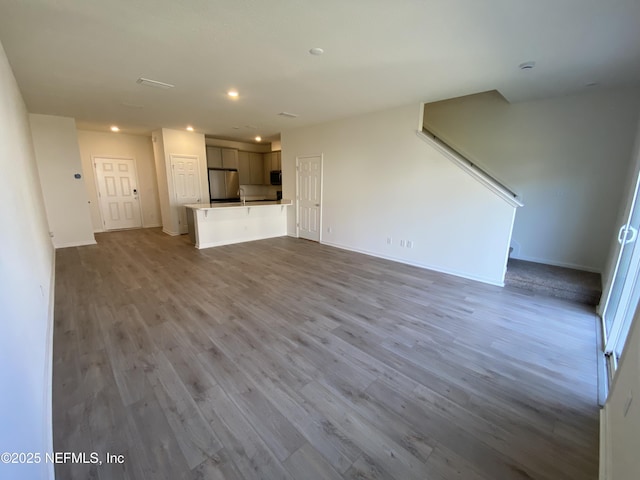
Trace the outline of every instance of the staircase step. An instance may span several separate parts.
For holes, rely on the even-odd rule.
[[[520,288],[542,295],[565,299],[576,302],[594,306],[599,303],[602,291],[600,274],[562,267],[514,259],[509,259],[505,279],[505,286]]]

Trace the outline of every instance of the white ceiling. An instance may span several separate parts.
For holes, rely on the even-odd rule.
[[[183,128],[189,123],[202,133],[242,140],[276,135],[282,130],[414,102],[432,101],[496,89],[511,101],[566,95],[587,89],[640,85],[640,0],[428,0],[234,0],[0,0],[0,37],[30,112],[75,117],[81,128],[104,130],[116,123],[126,132],[145,133],[159,127]],[[152,89],[135,84],[138,76],[175,84],[171,90]],[[517,65],[530,59],[538,63],[533,71],[520,71]],[[237,88],[241,97],[234,102],[225,95],[230,88]],[[295,120],[276,116],[283,110],[301,115]],[[326,53],[319,57],[308,54],[311,47],[322,47]]]

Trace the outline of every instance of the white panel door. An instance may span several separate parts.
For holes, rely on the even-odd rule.
[[[174,192],[175,206],[178,210],[179,228],[179,233],[187,233],[188,231],[185,205],[190,204],[199,203],[201,199],[200,182],[200,175],[199,160],[197,156],[189,156],[171,155],[171,164]]]
[[[320,240],[321,216],[321,195],[322,161],[321,156],[312,156],[308,157],[298,157],[298,233],[299,237],[319,242]]]
[[[103,158],[94,158],[94,164],[98,189],[100,207],[102,215],[104,229],[109,230],[133,228],[142,228],[135,164],[133,159]]]

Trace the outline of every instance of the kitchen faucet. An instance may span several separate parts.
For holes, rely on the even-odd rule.
[[[246,204],[246,194],[243,188],[241,187],[240,186],[238,193],[240,197],[241,204],[244,205]]]

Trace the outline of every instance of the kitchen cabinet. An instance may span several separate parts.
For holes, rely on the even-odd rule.
[[[207,156],[207,168],[214,168],[238,169],[238,150],[229,148],[223,148],[211,146],[206,146]]]
[[[282,170],[281,163],[281,151],[274,151],[273,153],[272,151],[271,168],[273,170]]]
[[[260,185],[264,184],[264,165],[263,154],[254,152],[238,151],[238,161],[239,181],[241,185]]]
[[[250,153],[245,151],[238,151],[238,161],[239,181],[240,185],[246,185],[251,184],[250,163]]]
[[[270,172],[272,169],[272,152],[263,154],[263,158],[264,166],[263,170],[264,172],[264,184],[266,185],[270,185]]]
[[[264,182],[264,165],[263,156],[261,153],[249,152],[250,174],[250,184],[257,185],[262,185]]]
[[[207,161],[207,168],[222,168],[222,149],[218,147],[208,146],[206,147]]]
[[[263,155],[264,167],[264,185],[271,185],[270,178],[270,171],[277,171],[281,170],[281,151],[275,151],[273,152],[266,153]]]
[[[222,159],[222,168],[231,169],[238,169],[238,150],[234,149],[227,148],[223,148],[221,153]]]

